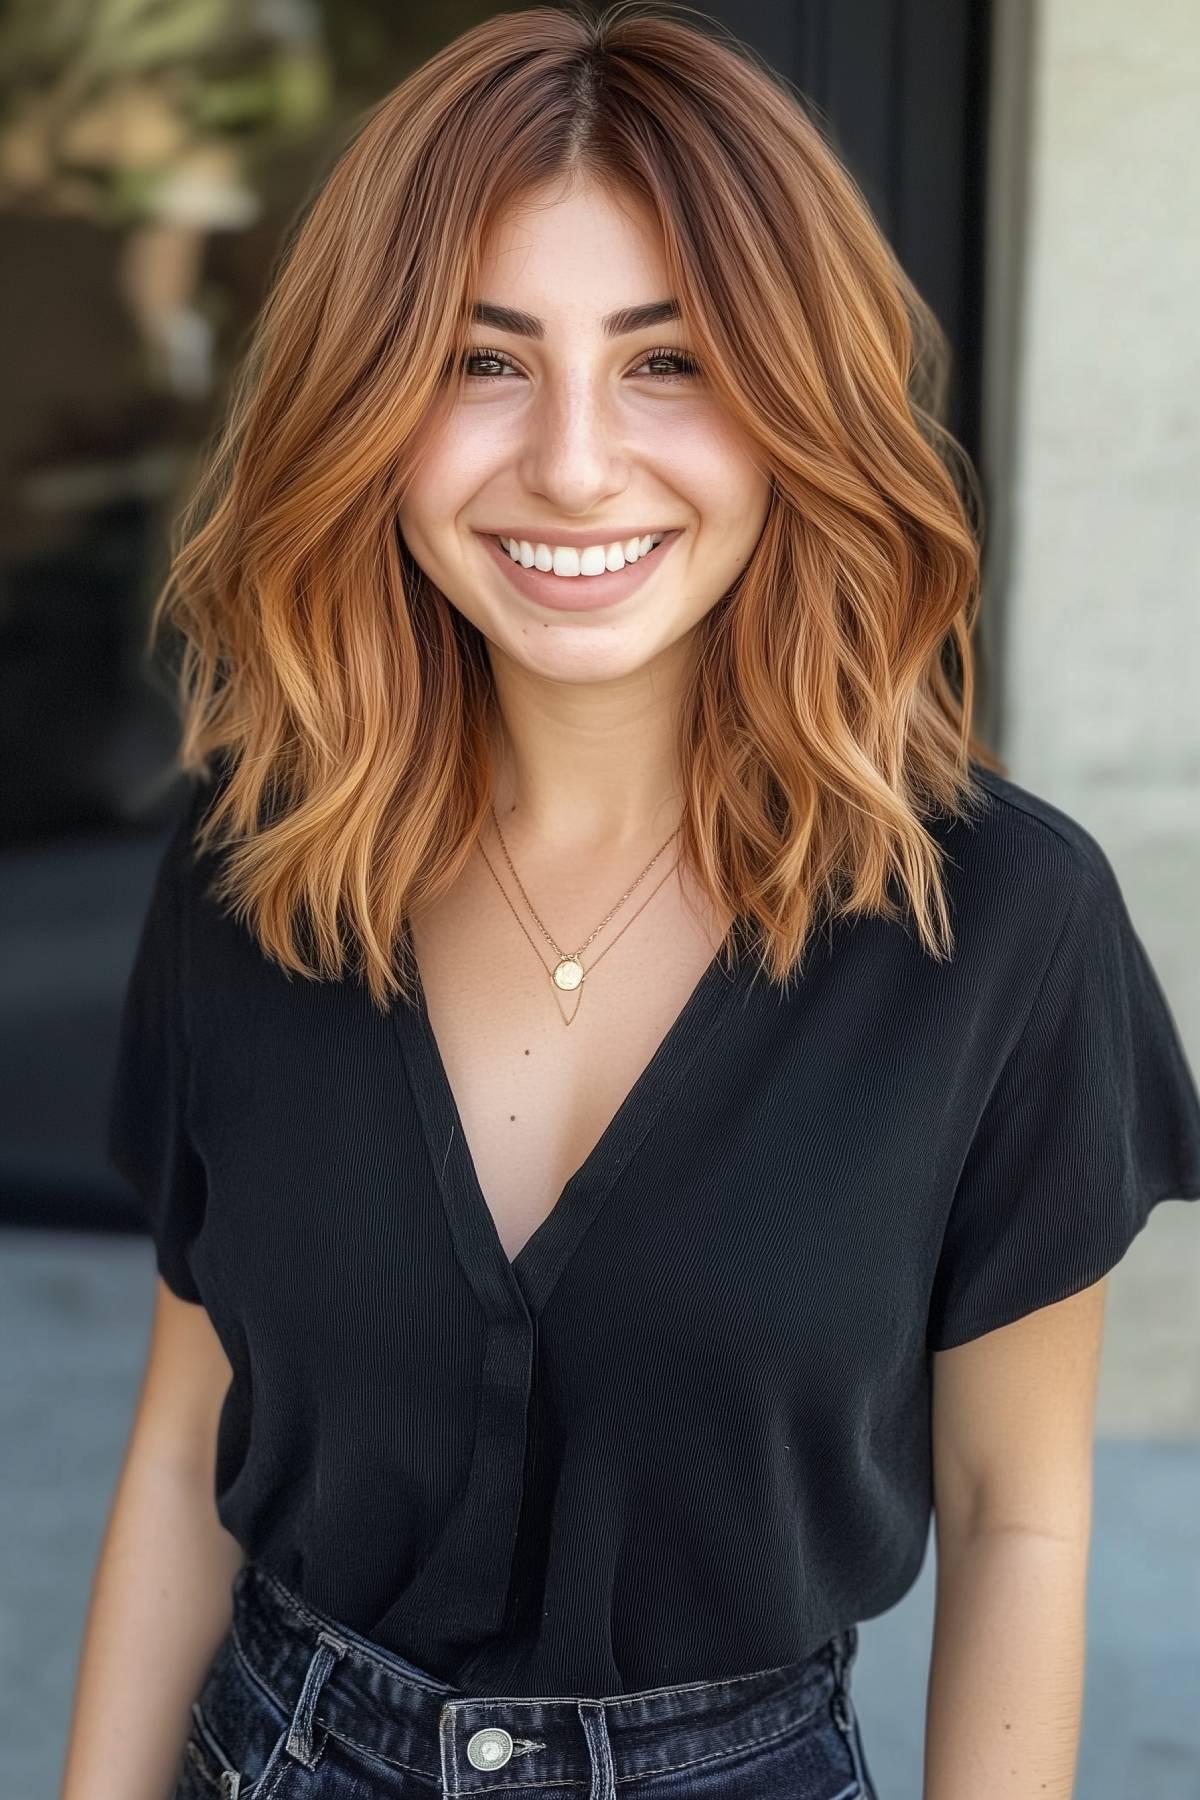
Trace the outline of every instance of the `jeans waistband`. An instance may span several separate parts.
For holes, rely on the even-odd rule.
[[[615,1791],[616,1784],[720,1757],[792,1729],[828,1705],[840,1689],[857,1648],[857,1627],[846,1628],[801,1662],[718,1680],[696,1681],[611,1696],[512,1697],[467,1695],[310,1606],[262,1565],[249,1561],[238,1570],[233,1587],[233,1642],[245,1666],[290,1723],[278,1747],[315,1769],[329,1733],[454,1795],[495,1792],[516,1782],[549,1786],[584,1781],[604,1769],[604,1792]]]

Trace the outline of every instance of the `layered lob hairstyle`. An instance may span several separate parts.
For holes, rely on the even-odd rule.
[[[418,433],[461,367],[486,228],[512,202],[583,176],[648,205],[657,220],[691,355],[771,476],[768,518],[750,562],[698,627],[694,672],[677,724],[685,806],[678,851],[721,913],[747,925],[767,976],[782,983],[798,968],[811,929],[846,913],[908,914],[922,947],[941,959],[954,945],[936,843],[921,821],[933,809],[963,817],[980,803],[968,761],[1005,768],[972,734],[972,630],[979,603],[978,482],[938,418],[946,342],[802,98],[740,43],[690,8],[620,4],[599,14],[574,6],[503,12],[455,39],[375,106],[304,208],[283,249],[209,456],[176,523],[168,576],[151,609],[149,649],[168,626],[179,656],[171,678],[183,722],[177,766],[214,787],[193,844],[223,853],[212,889],[283,968],[317,979],[359,974],[379,1008],[416,996],[404,922],[455,881],[488,817],[497,713],[484,640],[413,561],[396,523]]]

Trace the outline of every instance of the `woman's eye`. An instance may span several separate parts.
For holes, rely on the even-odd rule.
[[[489,382],[504,379],[506,371],[514,369],[516,365],[504,352],[487,348],[466,351],[462,359],[462,373],[474,381]],[[648,353],[639,367],[652,363],[667,363],[668,369],[652,371],[648,379],[666,382],[689,379],[699,373],[699,365],[687,354],[674,348],[664,347]],[[479,363],[492,364],[492,369],[482,373],[470,365]]]
[[[699,366],[695,360],[682,351],[668,347],[648,352],[645,362],[668,362],[671,366],[667,373],[656,372],[651,378],[666,381],[689,378],[699,373]]]
[[[493,373],[476,375],[467,366],[473,362],[483,362],[498,363],[506,367],[512,367],[511,359],[506,356],[502,352],[488,349],[466,351],[462,360],[463,372],[477,379],[488,381],[500,378]]]

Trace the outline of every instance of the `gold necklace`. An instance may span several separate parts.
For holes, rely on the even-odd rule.
[[[572,952],[565,951],[556,941],[536,912],[511,860],[493,804],[491,814],[505,859],[515,882],[536,923],[558,959],[549,974],[554,987],[565,992],[580,990],[574,1011],[563,1022],[568,1025],[575,1020],[582,998],[582,987],[586,974],[581,958],[584,951],[640,884],[671,841],[678,835],[682,825],[676,827],[631,885],[578,948]],[[668,870],[606,949],[598,954],[591,965],[595,966],[629,927],[678,865],[678,858]],[[540,962],[542,958],[499,879],[480,841],[478,846],[489,871]]]

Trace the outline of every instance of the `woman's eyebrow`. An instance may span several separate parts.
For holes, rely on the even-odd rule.
[[[601,322],[605,337],[615,337],[680,318],[680,310],[677,301],[669,299],[618,310],[605,316]],[[476,302],[472,309],[472,320],[509,333],[539,339],[544,336],[544,321],[532,315],[515,309],[484,302]]]

